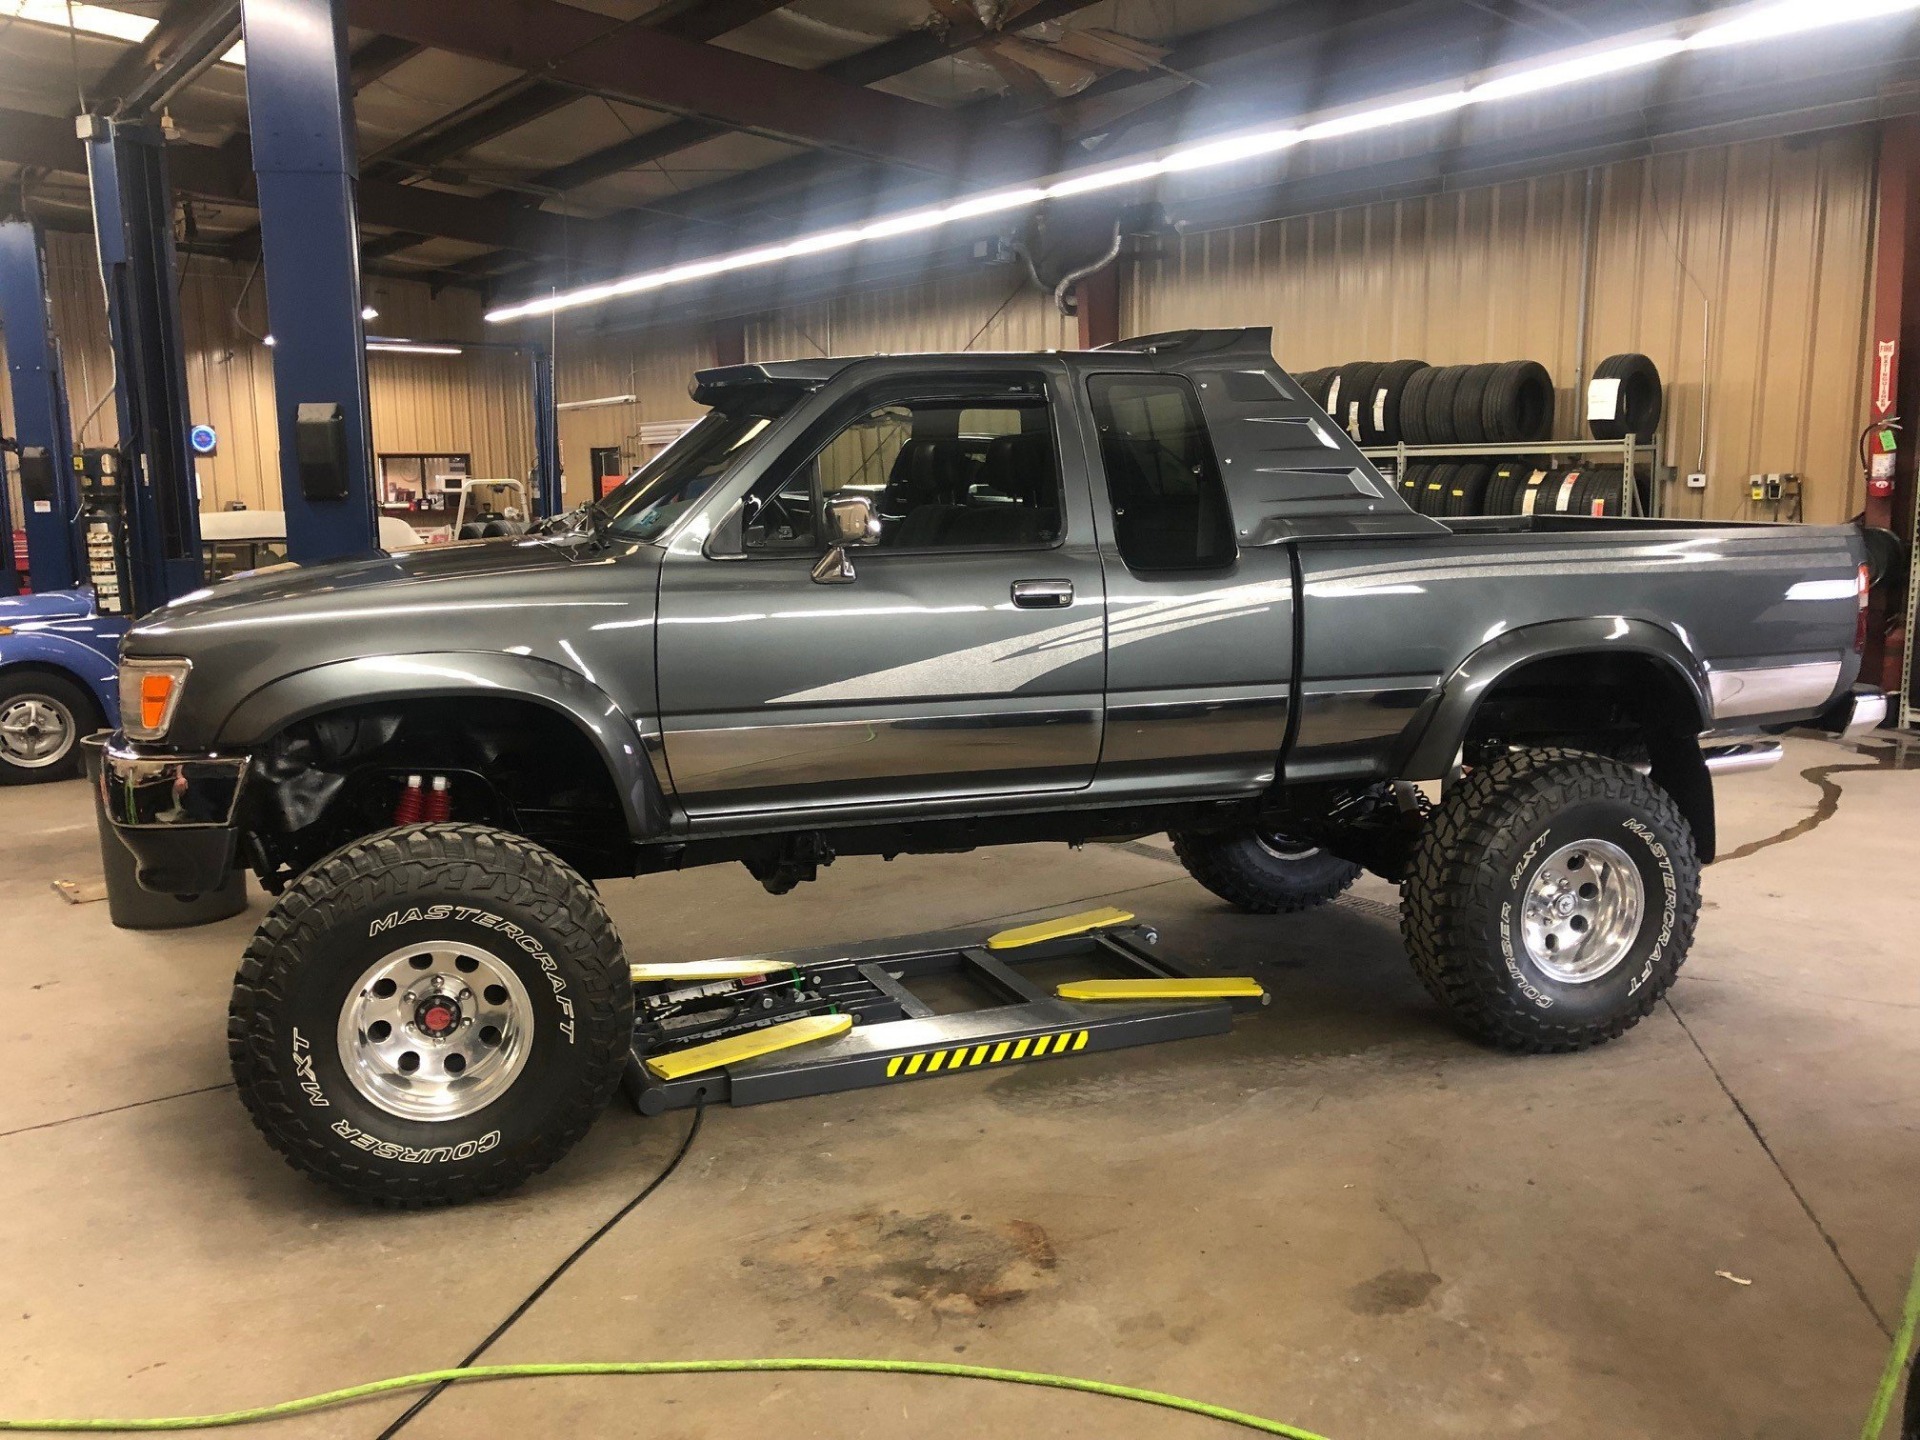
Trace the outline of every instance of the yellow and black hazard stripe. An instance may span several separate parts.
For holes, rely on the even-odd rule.
[[[904,1078],[975,1067],[1057,1056],[1086,1049],[1090,1032],[1082,1029],[944,1049],[931,1050],[891,1057],[886,1063],[887,1078]]]

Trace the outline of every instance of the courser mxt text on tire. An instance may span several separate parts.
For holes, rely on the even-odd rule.
[[[1576,751],[1539,749],[1510,752],[1471,772],[1450,790],[1434,813],[1403,887],[1402,931],[1415,970],[1430,992],[1468,1033],[1499,1048],[1524,1052],[1576,1051],[1619,1036],[1650,1012],[1672,983],[1691,943],[1699,902],[1699,867],[1691,831],[1667,792],[1621,761]]]
[[[1335,899],[1355,882],[1363,868],[1324,850],[1278,836],[1242,830],[1218,833],[1177,833],[1172,836],[1177,854],[1190,875],[1211,892],[1244,911],[1262,914],[1293,913],[1316,907]]]
[[[294,1167],[364,1202],[407,1207],[459,1202],[508,1190],[557,1161],[587,1130],[617,1085],[630,1046],[633,999],[620,939],[591,887],[549,851],[506,832],[471,824],[428,824],[380,832],[316,862],[277,902],[245,951],[229,1011],[229,1054],[238,1090],[258,1128]]]

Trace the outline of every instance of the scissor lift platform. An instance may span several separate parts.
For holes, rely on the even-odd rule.
[[[1228,1032],[1236,1012],[1265,1006],[1269,999],[1255,981],[1204,974],[1158,949],[1158,933],[1124,912],[1108,910],[1030,926],[981,939],[957,932],[911,938],[859,952],[803,951],[675,966],[636,966],[636,1026],[624,1087],[638,1111],[651,1116],[702,1102],[748,1105],[1215,1034]],[[985,1005],[941,1011],[927,997],[949,998],[957,991],[985,997]],[[1041,969],[1062,979],[1049,987],[1030,973]]]

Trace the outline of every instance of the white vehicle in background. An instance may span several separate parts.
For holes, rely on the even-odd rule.
[[[286,513],[282,510],[230,510],[201,513],[199,519],[205,574],[208,582],[225,579],[240,573],[286,563]],[[390,552],[418,548],[428,542],[412,525],[393,517],[381,516],[378,522],[379,547]]]

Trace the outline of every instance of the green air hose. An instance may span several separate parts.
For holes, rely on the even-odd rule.
[[[1082,1392],[1168,1408],[1292,1440],[1326,1440],[1314,1433],[1237,1410],[1156,1391],[1067,1376],[990,1367],[911,1360],[820,1358],[776,1358],[765,1359],[491,1365],[429,1371],[396,1377],[275,1404],[211,1415],[126,1419],[0,1420],[0,1431],[121,1433],[221,1428],[304,1414],[394,1392],[447,1383],[546,1377],[812,1371],[908,1374],[1004,1382]]]
[[[1862,1436],[1862,1440],[1879,1440],[1899,1387],[1901,1376],[1913,1346],[1916,1328],[1920,1328],[1920,1255],[1916,1255],[1916,1260],[1901,1318]],[[1908,1383],[1920,1384],[1920,1378]]]

